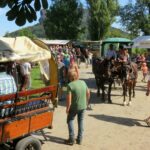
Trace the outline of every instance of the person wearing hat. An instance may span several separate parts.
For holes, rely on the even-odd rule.
[[[144,62],[142,65],[141,69],[143,74],[143,79],[140,81],[145,82],[146,82],[145,79],[148,73],[148,68],[146,63]]]

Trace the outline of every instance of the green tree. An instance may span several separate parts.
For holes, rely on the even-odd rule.
[[[45,38],[46,37],[45,32],[43,27],[44,26],[40,24],[36,24],[36,25],[29,27],[24,28],[10,33],[6,32],[5,35],[5,37],[12,37],[23,36],[27,36],[31,38],[37,37],[40,38]]]
[[[89,11],[90,16],[89,21],[89,30],[91,38],[91,40],[101,40],[106,35],[110,28],[111,24],[115,21],[115,17],[118,13],[118,8],[119,8],[117,0],[87,0]]]
[[[47,12],[46,17],[46,21],[45,19],[44,24],[45,32],[48,38],[55,39],[75,39],[77,38],[79,33],[82,32],[81,24],[82,16],[83,12],[82,5],[78,0],[52,0],[52,4]]]
[[[24,28],[26,29],[23,29],[19,30],[18,36],[26,36],[32,39],[36,37],[33,33],[32,35],[32,32],[28,29]]]
[[[136,2],[135,4],[131,3],[129,3],[120,9],[120,12],[121,22],[127,31],[131,33],[132,38],[137,36],[141,34],[142,31],[143,35],[150,35],[150,1],[148,0],[136,0]]]
[[[37,18],[36,11],[38,11],[43,7],[44,9],[48,8],[48,0],[0,0],[0,8],[3,8],[7,6],[11,9],[6,13],[6,15],[8,20],[10,21],[15,20],[15,23],[19,26],[21,26],[25,24],[26,22],[27,21],[31,23],[32,22],[36,20]],[[34,5],[31,5],[32,4]]]
[[[111,27],[111,28],[105,37],[105,38],[116,37],[129,38],[130,38],[129,34],[125,32],[122,31],[122,30],[115,28]]]

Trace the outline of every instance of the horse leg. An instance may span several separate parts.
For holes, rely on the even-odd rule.
[[[126,84],[125,96],[129,96],[128,95],[127,91],[129,90],[127,85]]]
[[[114,79],[113,86],[113,88],[116,89],[116,84]]]
[[[104,82],[101,83],[102,95],[102,101],[105,102],[105,89]]]
[[[119,87],[121,84],[121,82],[119,78],[117,80]]]
[[[109,82],[108,93],[108,103],[112,103],[111,96],[111,92],[113,81],[114,80],[110,79],[112,81]]]
[[[100,95],[100,88],[101,87],[97,86],[97,97],[101,96]]]
[[[133,81],[133,88],[132,86],[133,90],[133,97],[135,97],[135,91],[136,81]]]
[[[131,103],[131,99],[132,87],[132,82],[130,82],[128,87],[129,95],[129,102],[128,104],[130,107]]]
[[[126,91],[127,87],[126,89],[126,83],[123,83],[123,105],[126,106]]]
[[[97,97],[101,96],[100,95],[100,84],[99,79],[98,79],[95,77],[97,89]]]

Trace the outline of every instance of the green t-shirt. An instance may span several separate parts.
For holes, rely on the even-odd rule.
[[[70,110],[79,110],[86,109],[87,105],[86,92],[88,87],[87,86],[85,82],[81,80],[76,80],[74,81],[69,83],[67,88],[67,92],[68,94],[70,93],[72,94],[72,98]]]

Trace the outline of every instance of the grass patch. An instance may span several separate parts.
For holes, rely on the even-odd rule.
[[[43,81],[42,82],[40,74],[40,70],[39,66],[36,66],[32,68],[31,75],[31,79],[32,89],[37,89],[38,88],[45,87],[45,85]]]

